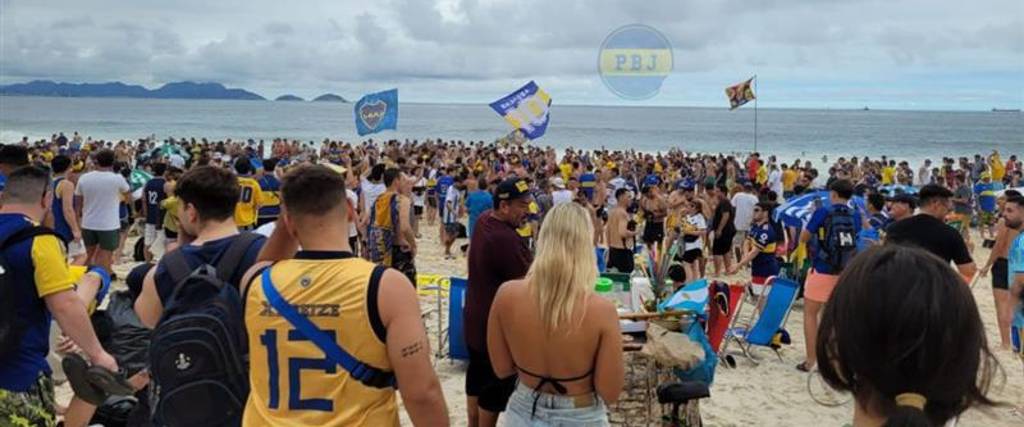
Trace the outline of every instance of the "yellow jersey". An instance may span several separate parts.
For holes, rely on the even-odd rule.
[[[263,291],[262,277],[257,277],[251,284],[245,298],[245,322],[249,340],[251,389],[244,412],[243,426],[395,426],[399,425],[395,389],[369,387],[352,378],[345,369],[327,361],[324,352],[311,342],[300,337],[292,325],[272,309]],[[385,371],[392,371],[384,340],[385,330],[375,309],[367,306],[368,299],[375,305],[380,274],[374,274],[376,265],[346,252],[301,251],[292,259],[275,263],[270,274],[273,285],[285,300],[322,330],[334,336],[340,346],[361,362]]]
[[[889,185],[894,183],[895,168],[888,166],[882,168],[881,173],[882,171],[882,176],[881,183],[884,185]]]
[[[235,217],[236,226],[243,227],[251,226],[256,224],[259,202],[263,198],[261,189],[258,181],[250,177],[238,177],[238,183],[240,187],[240,197],[236,206]]]

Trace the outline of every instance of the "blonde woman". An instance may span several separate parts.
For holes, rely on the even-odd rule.
[[[517,375],[518,384],[508,403],[505,418],[505,426],[530,426],[563,424],[608,425],[606,405],[617,401],[624,382],[620,328],[615,304],[592,291],[598,276],[592,242],[593,226],[586,209],[574,203],[558,205],[548,212],[538,236],[536,256],[525,278],[504,283],[498,291],[489,314],[487,344],[494,372],[500,379]]]

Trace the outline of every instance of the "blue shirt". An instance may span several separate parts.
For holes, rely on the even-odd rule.
[[[468,213],[468,223],[467,230],[468,236],[472,236],[475,223],[480,214],[493,207],[493,199],[491,194],[487,191],[481,190],[477,190],[468,194],[465,201]]]
[[[197,268],[203,264],[216,265],[237,235],[206,242],[201,245],[188,245],[178,248],[185,254],[185,258],[192,269]],[[154,279],[158,295],[162,305],[166,307],[176,285],[163,259],[161,259],[156,268]],[[255,263],[260,250],[266,241],[266,237],[261,237],[254,241],[231,276],[229,283],[238,287],[245,272]]]
[[[2,252],[9,269],[5,275],[7,285],[11,286],[16,313],[17,326],[21,331],[21,338],[15,349],[0,362],[0,389],[16,392],[24,392],[34,385],[39,375],[52,373],[45,358],[49,352],[49,336],[52,317],[45,303],[45,297],[73,289],[73,283],[67,268],[65,253],[59,239],[52,235],[43,235],[9,244]],[[5,237],[33,225],[26,217],[20,214],[0,214],[0,236]],[[43,264],[47,268],[35,268]]]
[[[437,193],[441,199],[440,201],[442,205],[447,194],[448,188],[454,184],[454,178],[448,175],[444,175],[437,179],[436,188]]]
[[[755,277],[761,277],[766,278],[772,276],[778,275],[780,268],[777,257],[775,256],[776,244],[781,241],[770,221],[760,225],[754,224],[748,232],[747,236],[752,242],[754,246],[760,251],[751,262],[751,275]]]
[[[825,221],[828,216],[835,210],[835,204],[830,206],[818,208],[813,214],[805,229],[810,233],[812,237],[810,246],[815,254],[819,249],[819,240],[823,238]],[[815,271],[824,274],[833,274],[829,265],[824,261],[815,256],[813,258],[813,267]],[[858,210],[854,208],[848,208],[853,218],[855,236],[860,234],[862,221]]]
[[[1013,241],[1009,250],[1008,259],[1008,282],[1012,288],[1015,281],[1016,276],[1020,274],[1024,274],[1024,233],[1020,233]],[[1012,322],[1013,327],[1017,328],[1022,335],[1024,335],[1024,296],[1022,296],[1021,301],[1018,302],[1014,311],[1014,316]],[[1022,351],[1020,347],[1015,351]],[[1024,341],[1024,336],[1019,338]],[[1024,345],[1023,342],[1018,345]]]
[[[258,180],[262,195],[261,205],[258,212],[258,216],[262,218],[276,218],[280,212],[280,183],[276,176],[269,174],[265,174]]]
[[[166,181],[163,177],[155,177],[147,181],[143,189],[143,195],[147,210],[145,219],[146,224],[155,225],[157,229],[162,229],[164,213],[160,208],[160,204],[166,197],[164,189]]]
[[[593,199],[594,192],[596,185],[596,178],[595,174],[587,172],[583,174],[579,177],[580,189],[589,201]]]
[[[978,193],[978,203],[980,208],[983,212],[990,213],[995,212],[996,206],[996,192],[998,189],[996,183],[979,183],[975,185],[974,190],[977,195]]]

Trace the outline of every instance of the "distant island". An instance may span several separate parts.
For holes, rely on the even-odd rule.
[[[319,96],[313,99],[312,101],[317,102],[338,102],[345,103],[349,102],[345,98],[335,94],[331,93],[327,93]]]
[[[266,100],[262,96],[242,89],[228,88],[218,83],[198,83],[189,81],[168,83],[155,90],[151,90],[138,85],[130,85],[120,82],[98,83],[60,83],[43,80],[31,81],[33,82],[7,85],[0,85],[0,95],[56,97],[108,97],[162,99],[216,99],[239,100]]]
[[[283,95],[276,98],[275,101],[304,101],[304,99],[300,97],[290,94],[285,94],[287,95]]]

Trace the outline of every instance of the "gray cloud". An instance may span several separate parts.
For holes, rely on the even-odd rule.
[[[380,2],[309,0],[297,5],[276,0],[226,1],[125,2],[118,0],[23,2],[0,0],[0,83],[40,78],[74,81],[122,80],[153,86],[176,80],[218,81],[255,90],[269,97],[289,91],[308,97],[323,91],[353,91],[401,84],[423,100],[439,94],[454,99],[477,99],[498,93],[526,79],[542,79],[551,91],[567,93],[569,99],[610,100],[595,72],[598,45],[616,27],[638,21],[665,32],[675,48],[675,73],[666,81],[666,93],[686,99],[694,93],[718,93],[722,84],[756,73],[789,85],[858,81],[874,77],[908,78],[932,71],[967,76],[977,72],[1004,77],[1024,74],[1024,5],[1018,0],[984,0],[968,3],[951,0],[863,0],[831,3],[796,0],[745,1],[651,0],[641,2],[622,0],[388,0]],[[1020,88],[1021,77],[1009,77]]]

